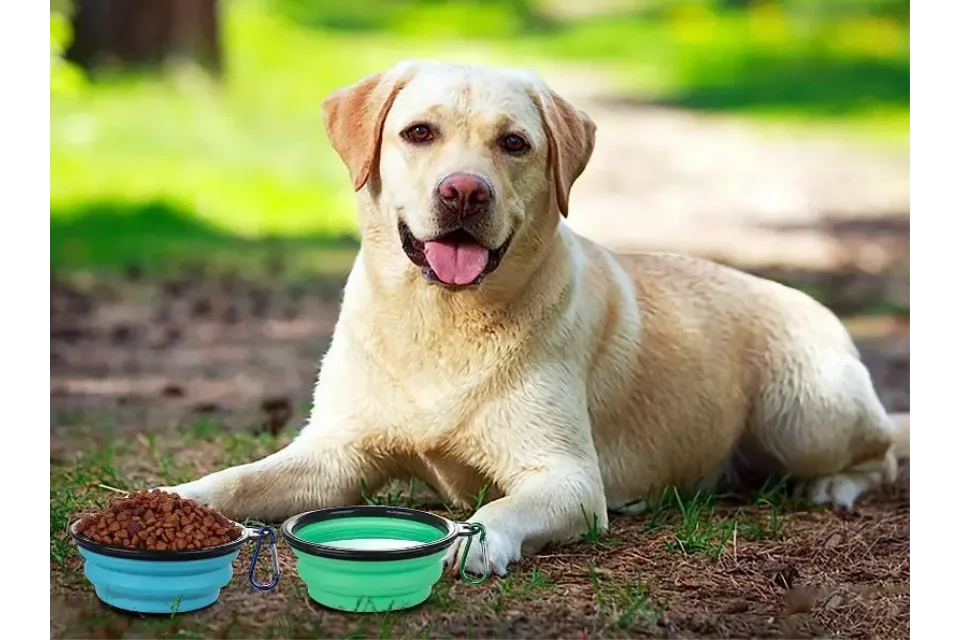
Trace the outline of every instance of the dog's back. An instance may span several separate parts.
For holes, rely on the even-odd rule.
[[[891,476],[895,471],[890,452],[895,428],[878,399],[869,376],[844,325],[830,310],[800,291],[707,260],[666,253],[650,253],[616,257],[615,267],[604,249],[583,240],[595,283],[603,276],[616,281],[622,268],[633,284],[632,298],[608,299],[605,306],[620,318],[630,315],[617,305],[639,307],[639,323],[623,330],[633,331],[633,349],[616,331],[604,330],[620,348],[607,350],[592,372],[591,414],[601,461],[611,507],[642,494],[656,493],[669,484],[693,487],[709,486],[734,472],[757,474],[788,473],[804,478],[835,478],[811,491],[847,503],[869,485]],[[644,459],[644,470],[617,461]],[[607,296],[617,296],[615,287],[606,287]]]

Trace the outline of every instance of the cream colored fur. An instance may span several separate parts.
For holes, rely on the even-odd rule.
[[[708,488],[755,474],[786,473],[805,480],[804,492],[816,502],[850,507],[863,491],[896,477],[896,454],[909,455],[909,418],[887,416],[844,325],[827,309],[797,290],[706,261],[667,253],[620,258],[576,234],[564,223],[570,187],[590,158],[594,123],[528,73],[489,68],[411,61],[331,95],[324,104],[328,132],[357,189],[363,240],[345,289],[341,315],[318,375],[311,419],[291,445],[259,461],[223,470],[170,490],[204,501],[234,518],[280,519],[304,510],[358,503],[362,485],[373,489],[391,477],[414,473],[457,504],[470,505],[487,482],[493,499],[472,516],[489,531],[491,565],[497,573],[545,543],[577,539],[593,516],[606,528],[608,511],[635,507],[671,485]],[[514,237],[501,266],[476,287],[456,290],[426,282],[401,249],[397,226],[401,217],[419,238],[437,231],[431,200],[438,181],[455,170],[476,172],[490,181],[498,198],[481,238],[494,246]],[[432,145],[411,149],[399,133],[421,118],[434,123],[444,134]],[[491,141],[508,129],[523,132],[533,148],[524,158],[505,158]],[[467,568],[480,572],[479,545],[472,545]]]

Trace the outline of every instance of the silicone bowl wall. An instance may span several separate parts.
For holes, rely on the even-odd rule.
[[[297,557],[297,573],[306,585],[311,598],[329,608],[353,612],[382,612],[413,607],[427,600],[443,571],[442,558],[461,532],[459,525],[438,516],[413,510],[390,507],[365,506],[342,509],[321,510],[298,515],[284,523],[282,533]],[[390,551],[350,550],[327,546],[328,542],[370,538],[392,538],[422,543],[416,547]]]
[[[351,612],[383,612],[411,608],[424,602],[430,597],[433,587],[442,575],[443,552],[420,558],[403,560],[361,562],[316,557],[294,549],[297,560],[297,573],[307,586],[308,594],[312,599],[329,608]]]
[[[247,531],[238,539],[227,544],[197,551],[157,551],[117,548],[89,541],[76,533],[75,524],[70,528],[84,562],[84,574],[95,588],[98,597],[107,604],[124,610],[141,613],[172,614],[197,610],[215,603],[223,587],[229,583],[233,575],[233,562],[238,556],[240,548],[249,536]]]

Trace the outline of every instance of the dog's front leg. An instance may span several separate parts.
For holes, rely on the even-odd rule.
[[[489,569],[500,577],[506,574],[509,563],[520,560],[523,551],[534,552],[546,543],[574,541],[589,530],[594,529],[598,532],[606,530],[608,521],[606,503],[599,471],[595,457],[550,459],[546,454],[534,463],[522,464],[524,470],[514,477],[505,496],[479,508],[468,521],[482,523],[486,529]],[[480,543],[475,538],[471,543],[465,567],[470,573],[481,574],[484,569]],[[446,559],[448,565],[456,556],[458,567],[467,545],[462,544],[448,553]]]
[[[235,520],[251,518],[267,521],[277,521],[303,511],[327,507],[355,504],[360,497],[364,484],[375,486],[381,481],[381,472],[373,460],[364,454],[357,441],[343,436],[347,429],[334,433],[325,432],[312,423],[288,447],[257,461],[228,468],[184,484],[164,489],[209,505]]]
[[[494,445],[485,451],[478,462],[489,470],[490,479],[503,491],[503,497],[479,508],[469,521],[481,523],[487,531],[488,568],[499,576],[505,575],[509,564],[520,559],[522,553],[532,553],[549,542],[572,542],[592,528],[603,532],[607,527],[607,504],[585,403],[576,402],[575,398],[569,396],[562,398],[545,398],[532,413],[523,401],[515,412],[502,404],[491,420],[504,415],[527,416],[522,438],[517,439],[515,426],[497,421],[496,425],[482,425],[487,434],[486,442]],[[485,570],[479,541],[475,539],[471,542],[465,568],[472,573],[481,573]],[[445,560],[448,564],[455,558],[461,561],[466,545],[462,543],[447,553]]]
[[[209,505],[236,521],[251,518],[267,521],[277,521],[303,511],[357,503],[364,485],[377,486],[381,480],[380,471],[355,443],[340,437],[331,437],[311,432],[309,425],[302,434],[285,448],[258,461],[228,468],[181,485],[164,489]]]

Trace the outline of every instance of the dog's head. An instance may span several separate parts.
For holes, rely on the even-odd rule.
[[[334,93],[323,102],[326,127],[331,143],[349,170],[356,191],[366,190],[371,203],[364,226],[392,234],[394,251],[406,253],[408,269],[415,269],[429,281],[455,288],[477,285],[510,257],[511,247],[518,252],[542,245],[543,235],[555,232],[560,215],[566,215],[571,186],[584,169],[593,151],[595,126],[591,119],[551,91],[537,76],[521,71],[433,62],[405,62]]]

